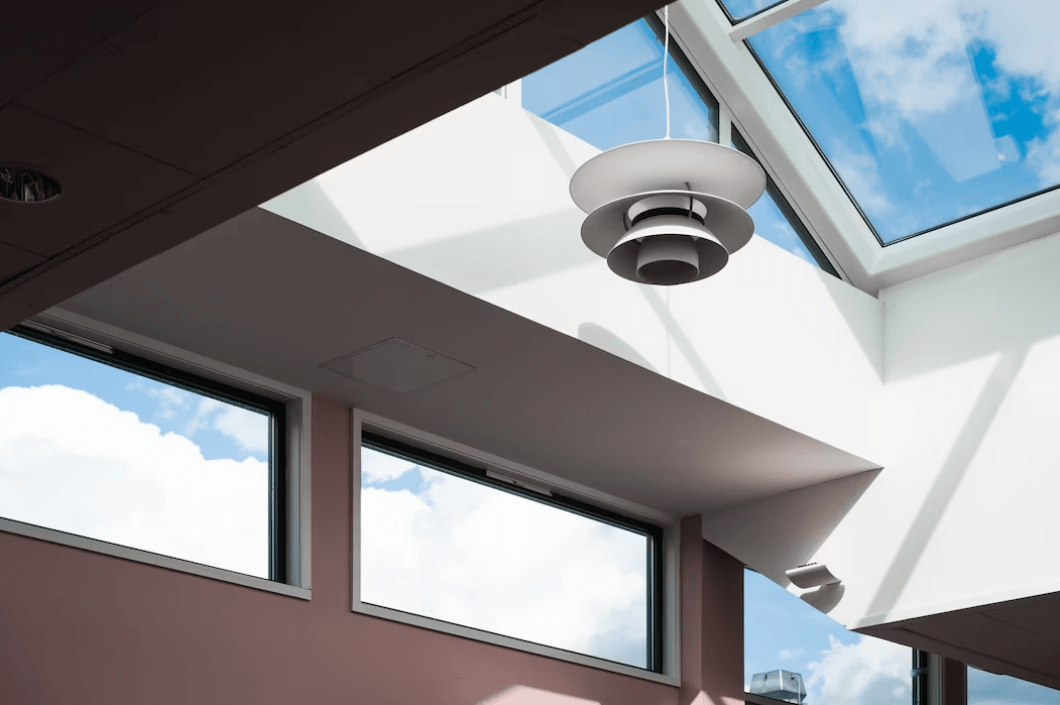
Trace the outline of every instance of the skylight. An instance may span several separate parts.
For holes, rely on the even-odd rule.
[[[644,19],[619,30],[568,56],[522,79],[522,107],[602,150],[637,141],[661,138],[665,132],[665,107],[662,99],[663,47],[656,33]],[[670,71],[672,137],[717,142],[717,106],[712,96],[699,94],[681,67],[671,64]]]
[[[737,21],[758,13],[776,5],[782,4],[784,0],[720,0],[723,8],[731,19]]]
[[[522,107],[602,150],[633,142],[661,138],[665,132],[665,104],[663,100],[663,43],[660,37],[661,25],[652,26],[647,19],[641,19],[522,79],[520,99]],[[671,45],[669,77],[673,137],[718,142],[718,104],[676,45]],[[834,274],[834,269],[770,181],[768,192],[749,210],[756,223],[756,233],[793,254]],[[769,5],[765,0],[746,0],[747,7]],[[752,156],[753,152],[744,144],[741,149]]]
[[[833,0],[752,36],[748,42],[873,228],[881,244],[886,245],[1044,191],[1060,186],[1060,69],[1054,36],[1060,27],[1060,5],[1049,2],[985,0],[893,0],[883,8],[877,0]],[[754,2],[722,1],[731,14]]]

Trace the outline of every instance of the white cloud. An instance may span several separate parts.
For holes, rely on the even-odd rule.
[[[424,471],[427,488],[422,495],[371,488],[362,489],[362,600],[579,652],[588,650],[597,635],[621,633],[627,642],[644,641],[646,607],[643,539],[566,512],[435,471]],[[621,650],[615,643],[610,643],[611,654]]]
[[[995,65],[1002,77],[1029,80],[1034,87],[1026,97],[1045,116],[1060,107],[1060,62],[1056,61],[1054,29],[1060,25],[1060,3],[999,3],[994,0],[892,0],[882,13],[877,3],[863,0],[836,0],[823,7],[836,18],[841,39],[862,96],[870,110],[870,125],[876,138],[886,143],[895,132],[895,122],[879,123],[883,117],[897,116],[916,128],[956,180],[964,180],[996,168],[1000,164],[990,122],[982,102],[982,90],[969,56],[969,47],[981,43],[995,52]],[[1039,150],[1042,158],[1027,161],[1043,183],[1056,183],[1055,138],[1060,121],[1047,119]],[[805,26],[793,21],[791,30]]]
[[[778,654],[779,661],[789,661],[805,654],[805,649],[801,648],[794,649],[782,649]]]
[[[268,525],[268,466],[259,460],[205,460],[195,442],[174,433],[161,434],[159,428],[88,393],[59,385],[0,388],[0,516],[263,577],[267,573]]]
[[[244,451],[253,452],[267,452],[269,444],[269,420],[267,416],[261,413],[249,411],[235,406],[226,405],[213,419],[212,424],[213,428],[235,441]]]
[[[159,388],[146,388],[146,394],[159,402],[158,417],[165,419],[172,419],[189,405],[193,398],[192,393],[172,387],[167,386]]]
[[[200,430],[207,427],[216,430],[232,440],[245,452],[267,452],[269,445],[269,421],[266,415],[241,408],[207,397],[201,397],[193,417],[184,425],[184,433],[189,436],[193,436]]]
[[[1028,147],[1026,162],[1039,175],[1040,186],[1051,186],[1060,183],[1060,107],[1046,118],[1046,123],[1053,129],[1046,137],[1034,140]]]
[[[416,464],[400,458],[384,453],[365,450],[365,458],[370,456],[371,460],[363,463],[361,469],[362,479],[369,483],[380,483],[394,480],[417,468]]]
[[[861,705],[868,703],[875,705],[908,705],[911,696],[910,667],[910,648],[877,639],[862,637],[857,643],[845,645],[829,634],[830,648],[822,652],[820,660],[809,665],[806,683],[808,692],[807,701],[819,705]]]

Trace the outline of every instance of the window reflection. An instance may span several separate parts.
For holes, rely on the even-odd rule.
[[[1060,691],[1011,677],[999,675],[968,667],[968,705],[1057,705],[1060,701]]]
[[[409,459],[368,447],[361,447],[361,601],[638,667],[648,669],[648,536],[423,465]]]
[[[270,415],[226,402],[4,332],[0,337],[0,517],[255,576],[269,579]]]
[[[810,705],[909,705],[912,696],[910,675],[911,649],[851,632],[757,572],[745,570],[745,686],[747,691],[780,701]]]

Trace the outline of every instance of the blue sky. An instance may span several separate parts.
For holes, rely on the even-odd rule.
[[[265,416],[6,333],[0,334],[0,516],[262,577],[268,574],[268,422]]]
[[[833,0],[752,37],[751,44],[885,243],[1060,184],[1060,135],[1060,72],[1056,67],[1055,32],[1060,26],[1060,13],[1055,3],[1005,3],[998,0],[942,0],[933,3],[905,0],[890,2],[884,19],[875,0]]]
[[[5,333],[0,335],[0,389],[11,386],[29,387],[56,384],[84,390],[121,409],[135,413],[141,421],[158,426],[162,433],[176,433],[194,440],[206,459],[231,458],[241,460],[247,456],[267,462],[268,452],[246,436],[244,445],[238,442],[238,436],[221,430],[224,426],[218,423],[218,415],[233,407],[194,393]]]

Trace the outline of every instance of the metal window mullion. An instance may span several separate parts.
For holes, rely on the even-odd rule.
[[[729,31],[730,38],[736,43],[768,29],[790,18],[824,3],[828,0],[789,0],[785,2],[753,15],[733,25]]]
[[[729,146],[732,142],[732,120],[731,115],[726,107],[719,101],[719,120],[718,129],[719,137],[718,141],[720,145]]]

